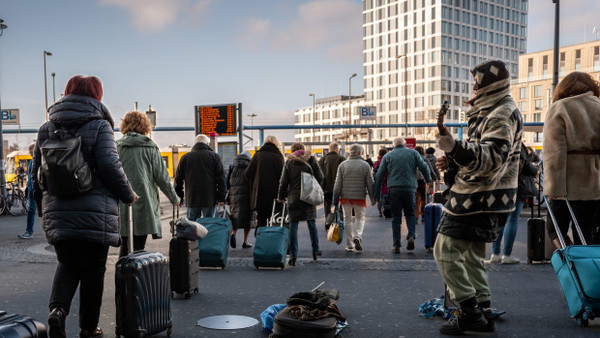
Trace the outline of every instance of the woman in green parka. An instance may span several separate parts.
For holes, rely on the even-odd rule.
[[[148,136],[152,127],[150,122],[145,114],[135,111],[130,111],[123,118],[119,129],[124,136],[116,141],[118,153],[127,177],[139,199],[133,206],[134,238],[134,251],[143,250],[145,246],[147,235],[152,235],[153,239],[162,238],[161,221],[159,207],[159,188],[168,198],[172,204],[177,204],[177,195],[172,185],[158,147]],[[128,213],[126,204],[120,203],[121,227],[120,233],[122,238],[119,256],[128,255],[127,245],[128,241]]]

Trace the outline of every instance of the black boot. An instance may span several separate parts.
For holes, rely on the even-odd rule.
[[[57,307],[52,309],[50,313],[48,318],[49,330],[49,338],[66,338],[65,323],[66,318],[67,314],[67,311],[59,307]]]
[[[445,324],[440,327],[440,333],[447,335],[461,335],[466,331],[483,331],[487,324],[486,318],[477,305],[474,297],[464,302],[462,302],[457,314],[456,318],[452,318]]]
[[[483,314],[488,323],[487,324],[481,331],[486,332],[495,332],[496,328],[495,320],[494,317],[493,310],[491,307],[491,302],[489,300],[477,304]]]
[[[89,330],[85,329],[80,329],[79,336],[81,338],[86,338],[99,337],[103,336],[103,332],[102,329],[101,329],[97,327],[97,328]]]

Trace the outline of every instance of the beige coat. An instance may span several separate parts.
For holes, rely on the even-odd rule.
[[[568,154],[573,151],[600,151],[600,98],[593,96],[592,91],[587,93],[559,100],[551,105],[548,111],[544,126],[544,139],[543,143],[544,163],[544,194],[551,197],[559,197],[568,196],[570,200],[600,200],[600,154]]]

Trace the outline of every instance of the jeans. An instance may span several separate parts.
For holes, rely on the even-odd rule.
[[[95,329],[98,324],[102,300],[108,250],[108,246],[100,244],[78,240],[68,240],[59,242],[54,245],[58,261],[58,265],[54,277],[49,304],[50,309],[57,307],[63,308],[69,314],[71,303],[78,286],[80,287],[79,327],[85,329]]]
[[[188,207],[187,210],[187,218],[190,220],[195,221],[199,218],[204,217],[213,217],[215,209],[215,205],[210,207]]]
[[[299,221],[291,221],[289,229],[289,241],[290,253],[289,251],[290,258],[296,258],[298,251],[298,227]],[[309,231],[311,240],[312,247],[312,251],[315,252],[319,251],[319,245],[318,234],[315,221],[314,219],[312,220],[306,220]]]
[[[415,239],[416,237],[415,233],[416,221],[414,212],[415,206],[415,192],[403,191],[393,187],[389,187],[389,194],[391,202],[392,220],[393,246],[396,247],[401,247],[401,235],[402,213],[404,212],[408,230],[407,239]]]
[[[33,189],[29,189],[27,199],[28,197],[28,206],[29,206],[27,214],[27,226],[26,230],[29,234],[33,234],[34,225],[35,223],[36,211],[36,207]]]
[[[362,241],[362,236],[365,223],[365,207],[361,206],[353,205],[349,203],[341,205],[343,209],[345,214],[352,215],[353,210],[355,214],[355,225],[352,221],[352,216],[347,217],[345,221],[344,225],[346,240],[346,246],[349,248],[354,248],[353,238],[360,238]]]
[[[499,255],[501,250],[501,244],[504,233],[504,247],[503,254],[506,256],[510,256],[512,252],[513,245],[516,237],[518,225],[519,218],[523,208],[525,201],[524,199],[517,199],[515,203],[515,210],[511,213],[510,213],[503,231],[499,235],[497,239],[493,242],[492,247],[492,251],[494,255]]]

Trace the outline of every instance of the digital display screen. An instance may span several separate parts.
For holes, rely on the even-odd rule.
[[[236,104],[228,104],[224,105],[195,106],[195,130],[196,134],[204,134],[208,136],[213,133],[215,133],[219,136],[232,136],[236,135],[236,116],[237,108]]]

